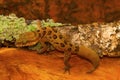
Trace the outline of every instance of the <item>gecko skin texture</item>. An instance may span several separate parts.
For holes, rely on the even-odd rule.
[[[37,31],[29,32],[24,33],[19,36],[19,39],[16,40],[15,45],[18,47],[30,46],[34,45],[39,42],[41,43],[42,47],[43,48],[39,51],[42,53],[46,51],[48,47],[47,44],[48,43],[52,45],[55,49],[64,53],[64,62],[65,68],[64,66],[65,72],[70,70],[70,66],[69,62],[71,55],[71,54],[75,54],[88,60],[92,63],[93,66],[94,67],[87,72],[90,73],[94,71],[99,66],[99,62],[100,60],[98,54],[93,50],[92,49],[82,45],[83,46],[76,46],[69,41],[67,41],[66,37],[59,32],[59,31],[52,27],[53,28],[49,27],[39,27],[41,28]]]

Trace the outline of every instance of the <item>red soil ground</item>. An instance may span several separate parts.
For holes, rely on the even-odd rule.
[[[120,58],[108,58],[104,57],[100,62],[100,65],[96,71],[90,74],[85,73],[90,69],[92,68],[92,66],[88,61],[83,59],[76,56],[72,56],[70,63],[72,67],[70,73],[71,71],[71,74],[65,73],[64,75],[63,71],[64,73],[63,66],[64,68],[63,59],[63,55],[60,53],[56,51],[51,52],[47,55],[43,54],[38,54],[34,51],[30,51],[26,50],[11,48],[4,48],[0,49],[0,80],[120,80]]]

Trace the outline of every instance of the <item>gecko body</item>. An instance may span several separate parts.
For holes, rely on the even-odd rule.
[[[16,40],[15,45],[18,47],[31,46],[36,44],[36,43],[40,42],[42,46],[42,50],[41,48],[40,53],[41,53],[45,52],[48,48],[47,44],[49,43],[51,45],[57,50],[63,52],[64,54],[64,60],[65,68],[64,66],[65,72],[70,70],[70,66],[69,62],[71,55],[71,54],[75,54],[88,60],[92,63],[93,67],[93,68],[88,71],[88,73],[92,72],[98,67],[100,59],[99,58],[98,54],[93,50],[92,49],[85,46],[84,45],[78,46],[75,45],[69,41],[67,41],[66,37],[59,32],[59,31],[54,28],[48,27],[39,27],[39,30],[38,31],[28,32],[24,33],[19,36],[19,39]]]

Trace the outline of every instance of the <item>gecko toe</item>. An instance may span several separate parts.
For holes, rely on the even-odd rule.
[[[68,74],[70,74],[70,70],[71,66],[69,65],[70,66],[65,66],[64,69],[64,73],[68,72]]]

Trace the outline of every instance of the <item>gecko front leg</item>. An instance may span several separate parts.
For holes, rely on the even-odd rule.
[[[40,43],[42,46],[43,47],[39,50],[36,51],[41,54],[45,52],[45,50],[46,52],[48,48],[46,44],[44,43],[46,42],[40,42]]]
[[[40,42],[40,43],[42,47],[42,48],[37,50],[37,52],[41,54],[44,53],[46,54],[51,51],[55,50],[55,48],[48,42]]]
[[[64,66],[65,64],[64,70],[64,74],[65,72],[66,74],[67,70],[70,75],[70,71],[71,65],[70,67],[69,61],[71,57],[71,53],[65,52],[64,53]]]

